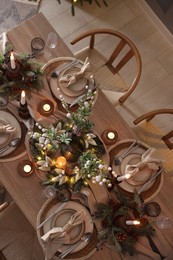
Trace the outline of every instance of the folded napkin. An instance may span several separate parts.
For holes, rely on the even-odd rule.
[[[85,73],[88,68],[90,64],[88,61],[88,57],[87,57],[83,65],[79,71],[78,72],[70,73],[72,74],[67,74],[61,77],[59,80],[60,83],[63,84],[64,87],[67,87],[74,83],[79,79],[83,77],[86,77]]]
[[[141,160],[139,163],[132,165],[126,165],[125,172],[125,174],[130,174],[130,178],[131,177],[135,175],[139,172],[148,167],[149,169],[153,170],[157,170],[160,168],[158,167],[162,165],[163,160],[156,158],[151,157],[152,154],[155,150],[155,148],[150,147],[143,155],[142,153]]]
[[[7,39],[6,32],[3,32],[0,36],[0,53],[5,53],[6,46],[7,42]]]
[[[58,241],[57,240],[58,238],[65,237],[65,240],[69,242],[70,238],[68,233],[70,232],[73,227],[80,224],[84,221],[85,213],[84,211],[80,211],[75,213],[71,216],[71,217],[69,221],[62,227],[55,227],[53,228],[41,237],[42,240],[46,242],[50,239]]]
[[[15,131],[15,127],[8,124],[6,125],[0,126],[0,133],[11,133]]]

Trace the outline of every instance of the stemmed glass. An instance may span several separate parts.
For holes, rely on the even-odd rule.
[[[48,59],[52,56],[52,50],[56,48],[58,44],[58,38],[56,33],[52,32],[51,31],[48,35],[46,42],[46,47],[44,55],[45,58]]]
[[[57,192],[55,187],[50,185],[51,186],[47,186],[44,190],[43,189],[42,196],[48,198],[52,198],[56,196],[56,192]]]

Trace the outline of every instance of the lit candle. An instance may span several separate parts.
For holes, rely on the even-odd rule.
[[[32,169],[33,168],[29,165],[25,165],[23,168],[24,172],[26,173],[30,173]]]
[[[131,177],[130,174],[124,174],[126,175],[119,176],[117,177],[117,181],[122,181],[130,178]]]
[[[15,69],[16,67],[14,56],[13,52],[11,52],[10,57],[10,64],[12,69]]]
[[[43,106],[43,110],[46,112],[49,112],[51,108],[52,107],[48,104],[44,104]]]
[[[112,132],[108,132],[107,137],[111,140],[115,138],[115,134]]]
[[[134,220],[126,220],[126,225],[139,225],[140,223],[140,221]]]
[[[56,159],[56,163],[55,164],[57,168],[64,169],[64,168],[66,165],[67,161],[65,157],[61,156]]]
[[[26,101],[25,98],[25,91],[22,91],[21,96],[21,100],[20,101],[21,105],[25,105]]]

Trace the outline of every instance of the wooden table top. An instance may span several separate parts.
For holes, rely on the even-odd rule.
[[[23,178],[17,174],[17,166],[21,160],[28,159],[28,155],[25,155],[21,158],[8,162],[0,162],[0,177],[1,181],[13,198],[16,203],[35,228],[37,215],[45,200],[42,195],[42,190],[45,188],[40,185],[39,177],[34,174],[28,178]],[[132,130],[100,90],[97,101],[93,108],[90,118],[94,122],[96,131],[101,135],[103,131],[110,128],[115,130],[118,132],[119,140],[127,138],[135,138],[136,136]],[[52,31],[56,32],[41,12],[39,13],[7,33],[7,37],[17,51],[27,53],[31,53],[31,41],[33,38],[38,36],[46,40],[48,33]],[[94,260],[101,259],[125,259],[118,256],[116,251],[109,250],[105,246],[103,250],[96,253],[88,259]],[[54,54],[54,57],[62,57],[73,56],[73,54],[60,37],[58,35],[58,47],[53,50]],[[44,63],[45,61],[43,55],[39,59]]]

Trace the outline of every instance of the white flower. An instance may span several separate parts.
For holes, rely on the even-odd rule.
[[[68,117],[66,118],[71,118],[71,114],[69,113],[68,112],[66,116]]]
[[[36,161],[38,162],[36,163],[39,167],[37,168],[43,171],[49,171],[50,170],[52,165],[52,161],[50,157],[46,156],[45,159],[45,160]]]
[[[97,136],[91,133],[89,133],[84,136],[85,146],[87,149],[89,146],[89,144],[96,146],[97,146],[97,144],[93,138],[94,138]]]
[[[101,180],[101,176],[96,176],[96,182],[100,182]]]

